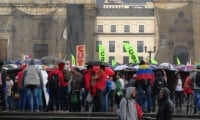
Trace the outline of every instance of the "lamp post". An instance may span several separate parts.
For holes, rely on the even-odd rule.
[[[143,47],[145,48],[145,53],[148,53],[149,55],[149,65],[151,62],[151,54],[156,52],[156,47],[154,46],[152,51],[150,47],[150,50],[147,50],[147,46]]]

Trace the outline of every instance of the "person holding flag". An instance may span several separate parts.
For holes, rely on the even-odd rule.
[[[153,83],[154,79],[154,74],[152,70],[151,68],[150,70],[149,64],[148,66],[144,60],[142,60],[139,65],[139,68],[136,73],[136,86],[138,90],[138,102],[142,108],[144,112],[146,112],[150,113],[151,111],[152,104],[151,95],[151,87]]]

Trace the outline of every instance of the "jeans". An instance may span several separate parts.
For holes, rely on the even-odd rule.
[[[39,88],[35,86],[27,86],[26,89],[26,95],[28,99],[27,101],[28,109],[29,110],[31,111],[29,112],[38,111],[39,110],[39,106],[38,95],[38,90]]]
[[[60,107],[61,105],[61,110],[68,110],[69,109],[69,105],[68,94],[68,88],[66,85],[65,87],[61,87],[60,94],[60,105],[61,103]]]
[[[151,92],[151,86],[149,85],[145,87],[138,85],[138,95],[137,99],[139,104],[142,108],[144,112],[151,112],[152,103]]]
[[[47,111],[51,111],[58,110],[56,111],[60,110],[60,89],[58,89],[60,88],[56,89],[52,90],[54,89],[49,89],[49,102]]]
[[[104,105],[103,103],[104,106],[103,112],[104,110],[104,112],[108,112],[109,106],[109,99],[108,94],[110,93],[105,93],[104,100]]]
[[[97,89],[96,94],[94,98],[94,111],[97,112],[103,112],[103,108],[104,100],[103,90]]]
[[[12,109],[12,105],[13,101],[12,103],[12,97],[11,96],[7,96],[7,94],[5,98],[6,104],[6,108],[10,110]]]
[[[194,89],[195,95],[195,105],[196,103],[195,107],[197,108],[194,108],[198,111],[200,111],[200,89],[196,89],[195,91]]]
[[[42,88],[38,88],[38,104],[40,109],[41,109],[43,105],[42,92]]]
[[[24,109],[27,109],[26,103],[27,99],[26,97],[26,93],[25,89],[21,88],[19,90],[19,108],[21,112],[22,110],[22,112],[26,110]]]

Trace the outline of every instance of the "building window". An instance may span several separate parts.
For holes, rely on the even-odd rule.
[[[38,28],[38,39],[41,40],[46,40],[46,33],[45,24],[43,23],[39,23]]]
[[[115,41],[109,41],[109,52],[115,52]]]
[[[139,61],[142,61],[143,60],[143,56],[137,56],[139,57]]]
[[[33,48],[34,52],[34,57],[36,58],[40,58],[44,56],[48,56],[48,44],[35,44]]]
[[[126,50],[124,46],[123,47],[123,52],[126,52]],[[129,43],[129,41],[123,41],[123,43]]]
[[[102,44],[102,41],[96,41],[96,52],[99,52],[99,44]]]
[[[116,32],[116,25],[111,25],[111,32]]]
[[[128,64],[129,62],[129,57],[127,56],[123,56],[123,64]]]
[[[139,33],[144,33],[144,25],[139,25]]]
[[[113,56],[109,56],[109,63],[112,64],[112,60],[115,60],[115,57]]]
[[[97,31],[99,32],[103,32],[103,25],[98,25]]]
[[[124,32],[130,32],[130,25],[124,25]]]
[[[144,41],[137,41],[137,52],[143,52],[144,50]]]

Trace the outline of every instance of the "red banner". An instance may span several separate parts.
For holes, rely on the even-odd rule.
[[[85,62],[85,45],[77,45],[76,48],[76,66],[84,66]]]

